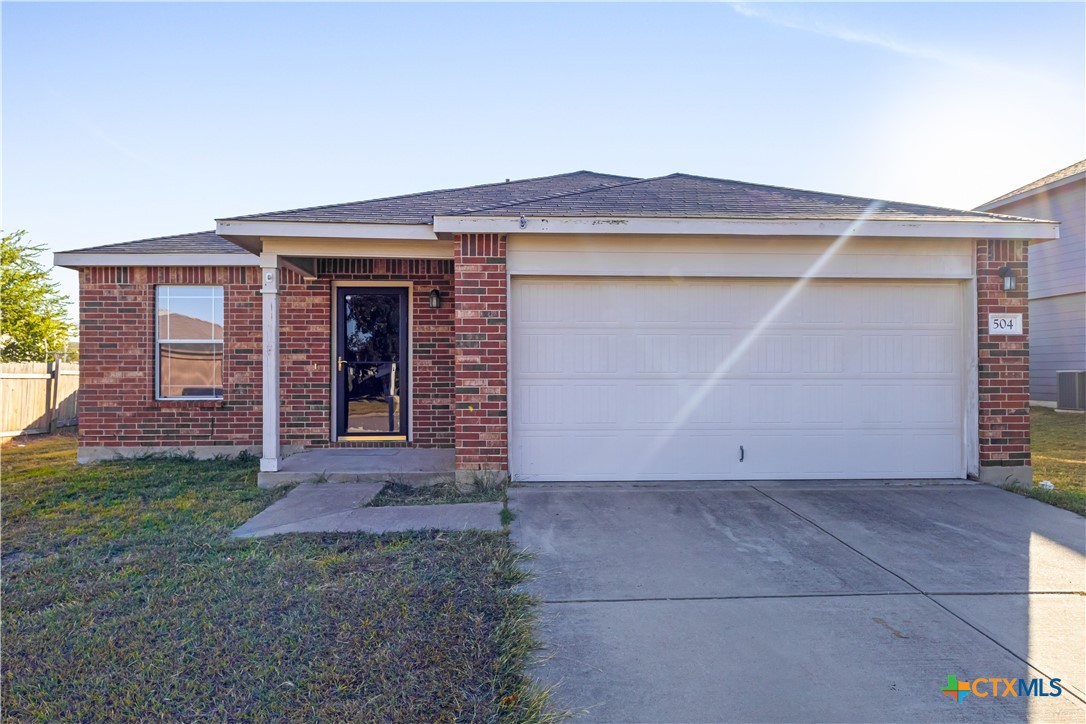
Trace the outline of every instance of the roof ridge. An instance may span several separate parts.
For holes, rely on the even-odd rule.
[[[615,178],[631,178],[611,174],[601,173],[582,169],[575,171],[506,181],[447,188],[382,197],[287,209],[254,213],[239,216],[221,217],[215,220],[242,220],[274,214],[281,214],[305,211],[312,211],[356,204],[372,203],[416,197],[424,197],[436,194],[509,185],[573,176],[579,174],[590,174],[598,176],[609,176]]]
[[[618,183],[607,186],[598,187],[570,192],[549,195],[533,199],[529,199],[486,207],[465,212],[471,214],[519,205],[589,193],[624,187],[669,177],[667,176],[656,177],[636,179],[623,183]]]

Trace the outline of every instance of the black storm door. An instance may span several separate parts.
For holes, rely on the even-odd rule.
[[[338,342],[336,398],[337,410],[337,432],[339,436],[406,436],[409,398],[407,355],[408,328],[406,288],[341,287],[337,289],[337,320]]]

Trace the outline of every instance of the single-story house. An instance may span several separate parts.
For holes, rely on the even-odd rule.
[[[1031,404],[1056,407],[1058,399],[1057,381],[1060,373],[1079,373],[1086,374],[1086,159],[1025,185],[978,207],[981,211],[1056,220],[1060,223],[1060,239],[1039,240],[1031,245],[1029,252],[1030,385]],[[1082,394],[1065,389],[1063,403],[1070,409],[1081,406]],[[1075,385],[1073,374],[1069,381],[1064,374],[1065,384]]]
[[[261,470],[274,474],[292,452],[329,447],[453,448],[457,477],[490,474],[524,480],[611,480],[961,478],[1030,479],[1027,256],[1030,243],[1059,237],[1056,222],[813,192],[681,174],[646,179],[582,172],[325,206],[219,219],[215,230],[57,253],[55,263],[80,271],[80,459],[86,461],[144,452],[259,453]]]

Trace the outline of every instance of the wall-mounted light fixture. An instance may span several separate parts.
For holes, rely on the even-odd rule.
[[[1003,280],[1003,289],[1006,291],[1014,291],[1016,288],[1016,277],[1014,269],[1007,265],[998,268],[998,273]]]
[[[442,303],[442,296],[441,292],[437,289],[433,289],[429,295],[429,306],[433,309],[437,309],[441,307]]]

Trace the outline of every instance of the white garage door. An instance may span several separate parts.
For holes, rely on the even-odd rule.
[[[511,300],[511,463],[513,475],[525,480],[586,480],[907,478],[964,477],[962,288],[959,282],[815,282],[731,280],[529,279],[514,279]]]

